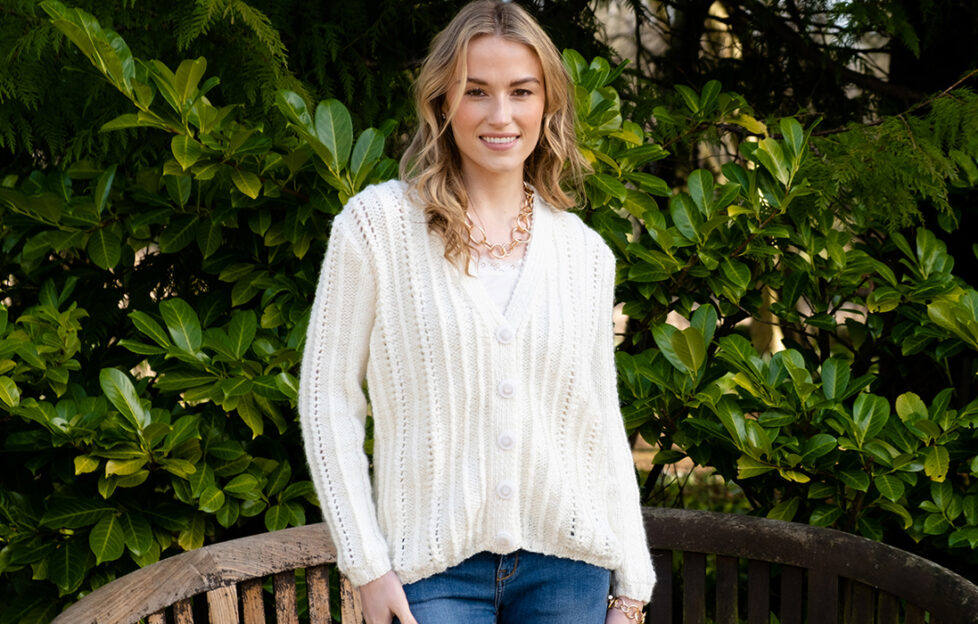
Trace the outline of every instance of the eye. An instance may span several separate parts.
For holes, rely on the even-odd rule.
[[[533,91],[529,89],[523,88],[519,88],[514,90],[513,94],[518,97],[528,97],[533,95]]]
[[[471,88],[465,91],[465,96],[471,96],[475,97],[484,95],[485,91],[481,88]]]

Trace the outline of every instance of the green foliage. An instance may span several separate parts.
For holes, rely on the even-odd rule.
[[[120,142],[136,131],[146,146],[108,163],[76,158],[0,180],[0,259],[5,301],[0,308],[0,413],[4,448],[0,497],[0,575],[4,579],[2,623],[47,621],[66,603],[119,575],[176,552],[234,536],[298,525],[317,515],[294,414],[298,367],[307,318],[332,217],[352,194],[397,172],[386,142],[397,126],[393,121],[360,131],[351,110],[333,98],[313,104],[301,86],[255,80],[264,109],[216,101],[217,77],[203,55],[171,65],[134,54],[123,39],[85,13],[50,0],[41,5],[115,98],[87,118],[88,131]],[[741,488],[755,513],[852,530],[877,538],[913,539],[950,553],[970,552],[978,543],[975,374],[978,370],[978,292],[955,271],[954,251],[928,226],[905,235],[887,230],[897,212],[914,223],[921,201],[946,201],[945,230],[955,230],[956,194],[975,187],[974,98],[965,91],[935,100],[927,116],[883,121],[878,127],[819,138],[793,118],[763,124],[741,96],[712,81],[698,91],[682,85],[655,110],[655,126],[629,118],[614,84],[624,68],[568,50],[563,57],[574,80],[581,148],[594,170],[586,181],[584,215],[605,237],[619,258],[617,295],[630,319],[617,356],[625,425],[659,450],[644,486],[645,501],[673,504],[659,487],[662,468],[688,458]],[[890,178],[847,175],[847,168],[871,167],[846,151],[872,141],[899,158],[904,142],[926,144],[926,166],[900,174],[907,189],[889,213],[874,192]],[[658,175],[672,145],[731,144],[731,157],[718,171],[694,167],[677,190]],[[205,3],[179,33],[185,47],[246,5],[237,1]],[[245,22],[273,58],[277,45],[260,14]],[[776,326],[784,337],[775,351],[757,330]]]
[[[587,188],[591,220],[619,253],[619,297],[630,322],[617,358],[626,425],[660,450],[645,487],[648,501],[664,501],[656,483],[663,466],[688,458],[740,486],[754,510],[769,517],[847,529],[877,539],[900,534],[950,549],[978,547],[978,527],[965,511],[978,503],[977,475],[978,403],[972,392],[978,367],[978,292],[954,273],[954,259],[933,230],[918,228],[914,242],[886,229],[899,209],[891,205],[887,214],[866,198],[871,181],[846,178],[829,185],[812,184],[811,177],[850,166],[859,156],[835,156],[838,136],[817,140],[794,119],[781,119],[778,134],[740,143],[737,158],[723,165],[719,181],[710,170],[692,170],[683,189],[657,201],[662,183],[633,178],[627,156],[634,150],[666,156],[642,136],[634,142],[613,91],[607,87],[608,72],[600,60],[575,68],[584,139],[596,171]],[[722,94],[718,84],[708,84],[701,93],[679,86],[684,109],[657,111],[657,118],[682,137],[714,132],[734,119],[754,125],[736,95]],[[905,171],[900,180],[915,179],[904,199],[916,215],[918,201],[947,196],[949,186],[966,186],[965,166]],[[952,141],[916,135],[935,120],[926,117],[916,123],[913,141],[930,141],[932,160],[973,159],[978,151],[960,136]],[[756,348],[737,326],[747,320],[754,328],[775,324],[784,334],[783,349]],[[848,214],[839,218],[824,205],[844,208]],[[599,116],[589,115],[588,102],[598,103]]]
[[[158,161],[135,168],[123,163],[100,167],[82,160],[60,171],[37,172],[21,180],[8,176],[0,190],[6,304],[0,325],[0,413],[4,414],[4,479],[0,491],[0,570],[14,593],[0,622],[46,621],[56,606],[117,576],[176,550],[189,550],[230,535],[303,525],[316,504],[294,415],[301,344],[330,221],[349,195],[396,172],[394,161],[384,155],[384,142],[393,124],[355,134],[349,111],[335,100],[321,102],[310,117],[300,94],[284,90],[272,124],[248,122],[242,107],[213,105],[207,94],[217,83],[203,58],[184,60],[175,70],[160,61],[135,58],[124,41],[82,11],[47,1],[43,8],[133,109],[101,125],[107,134],[133,127],[172,137]]]

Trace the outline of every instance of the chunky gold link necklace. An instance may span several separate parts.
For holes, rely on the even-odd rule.
[[[500,259],[508,257],[518,245],[528,243],[531,239],[531,222],[533,211],[533,203],[534,191],[524,182],[524,200],[516,219],[516,223],[511,232],[511,240],[507,243],[489,243],[486,230],[481,225],[473,223],[470,216],[466,212],[466,223],[470,241],[477,247],[482,247],[488,250],[489,255],[495,258]],[[474,234],[474,228],[478,228],[482,239],[477,239]]]

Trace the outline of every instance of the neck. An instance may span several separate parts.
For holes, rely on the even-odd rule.
[[[469,210],[477,214],[484,219],[489,219],[495,221],[508,221],[517,215],[522,205],[524,194],[522,171],[496,176],[472,176],[463,174],[465,187],[469,202]]]

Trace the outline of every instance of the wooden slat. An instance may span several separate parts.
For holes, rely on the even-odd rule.
[[[262,583],[262,578],[257,578],[241,582],[242,606],[244,624],[266,624]]]
[[[854,582],[850,582],[850,600],[851,616],[848,621],[852,624],[872,624],[874,620],[874,614],[875,592],[872,588],[862,583]]]
[[[331,624],[328,577],[329,579],[329,568],[325,566],[315,566],[306,569],[307,594],[309,605],[310,624]]]
[[[888,593],[880,591],[878,595],[877,617],[876,624],[898,624],[899,620],[899,602],[897,598]]]
[[[748,624],[769,624],[771,611],[770,598],[770,564],[764,561],[750,560],[748,564]]]
[[[362,624],[363,620],[362,610],[359,593],[345,577],[341,577],[340,586],[340,596],[341,618],[342,624]]]
[[[716,557],[717,573],[716,598],[716,610],[715,621],[719,624],[738,624],[738,593],[737,589],[739,573],[738,564],[738,559],[731,557],[720,556]]]
[[[924,624],[925,620],[925,611],[917,606],[909,603],[907,603],[907,612],[905,622],[905,624]]]
[[[276,620],[277,624],[298,624],[298,616],[296,606],[296,597],[295,576],[293,571],[287,571],[274,575],[274,585]]]
[[[781,573],[780,620],[781,624],[801,624],[802,620],[803,578],[803,570],[794,566],[782,566]]]
[[[839,615],[838,597],[839,595],[838,576],[826,570],[817,569],[808,571],[808,624],[837,624]]]
[[[208,613],[210,624],[239,624],[238,600],[237,589],[235,585],[224,586],[207,592]]]
[[[673,552],[669,550],[652,550],[652,557],[653,565],[656,576],[656,582],[654,587],[647,620],[648,624],[672,624],[673,620]]]
[[[148,615],[148,624],[166,624],[165,614],[163,611],[159,611],[159,612]]]
[[[705,624],[706,608],[706,554],[694,552],[683,552],[683,577],[684,581],[683,602],[683,623],[688,624]]]
[[[173,606],[174,624],[194,624],[194,620],[191,600],[190,598],[178,601]]]

